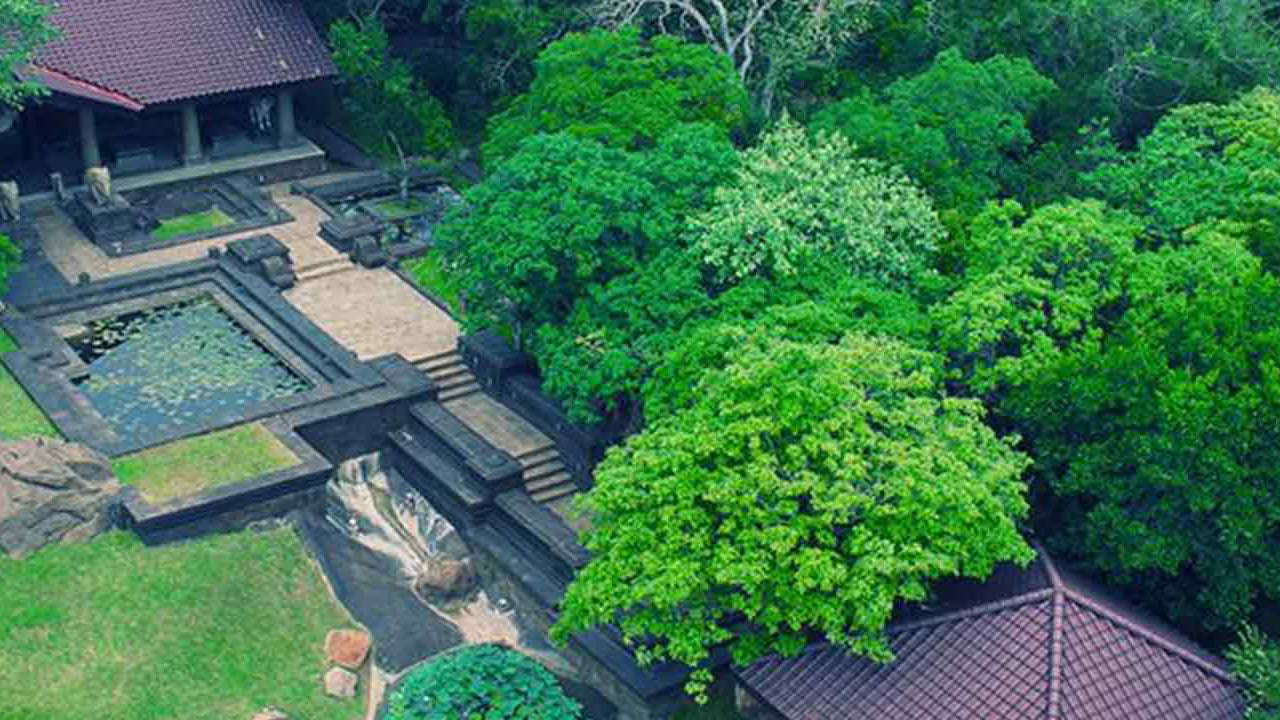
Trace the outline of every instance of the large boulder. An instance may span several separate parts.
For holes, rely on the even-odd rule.
[[[50,544],[86,541],[110,529],[116,518],[122,487],[112,474],[108,460],[96,451],[78,444],[47,438],[26,438],[9,442],[0,442],[0,551],[12,557],[22,557]]]

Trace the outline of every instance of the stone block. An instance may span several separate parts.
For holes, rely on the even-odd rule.
[[[369,654],[372,642],[369,634],[360,630],[348,629],[330,631],[326,636],[325,647],[326,659],[330,662],[351,670],[357,670],[362,667]]]
[[[358,684],[358,675],[342,667],[332,667],[324,676],[324,688],[327,695],[337,698],[346,699],[355,697]]]
[[[355,240],[352,250],[353,259],[365,268],[374,268],[386,265],[388,261],[387,255],[374,237],[366,236]]]

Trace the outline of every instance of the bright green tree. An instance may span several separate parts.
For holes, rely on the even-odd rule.
[[[672,129],[651,151],[630,153],[566,133],[530,137],[516,154],[466,193],[466,204],[439,226],[436,234],[461,276],[459,281],[466,294],[468,321],[474,325],[507,325],[522,337],[544,323],[561,323],[588,290],[632,271],[664,249],[678,246],[685,218],[730,171],[737,159],[730,144],[719,130],[699,124]]]
[[[1037,72],[1026,59],[1011,59],[998,55],[981,62],[969,62],[954,48],[941,52],[928,69],[916,75],[897,80],[878,93],[867,89],[819,111],[812,124],[813,128],[840,133],[856,144],[858,151],[902,166],[912,178],[923,185],[942,207],[973,210],[992,197],[1014,194],[1017,176],[1013,160],[1026,155],[1033,141],[1027,120],[1055,91],[1054,83]]]
[[[853,334],[834,344],[793,342],[758,335],[730,353],[723,368],[709,368],[698,383],[694,403],[675,414],[651,420],[645,430],[611,451],[596,471],[597,484],[582,501],[593,519],[584,541],[593,558],[569,586],[553,636],[562,642],[571,633],[614,622],[644,663],[669,658],[696,667],[688,689],[699,696],[710,676],[702,664],[713,647],[727,643],[739,664],[772,650],[791,655],[803,648],[812,630],[859,654],[885,659],[890,654],[882,632],[898,601],[923,600],[933,579],[954,576],[984,578],[1001,560],[1029,561],[1032,554],[1016,526],[1028,510],[1019,476],[1028,462],[982,423],[982,409],[975,401],[951,397],[942,390],[937,357],[890,339]]]
[[[899,287],[919,280],[927,271],[944,231],[928,196],[898,169],[870,159],[855,157],[853,146],[843,136],[821,133],[811,138],[802,127],[785,117],[756,146],[745,151],[735,181],[717,190],[713,207],[690,221],[696,250],[724,281],[735,281],[754,275],[783,278],[803,271],[809,266],[834,262],[843,266],[854,276]]]
[[[49,24],[48,17],[54,6],[40,0],[0,0],[0,38],[4,39],[0,44],[0,114],[4,113],[4,106],[13,109],[20,109],[26,100],[46,92],[42,86],[24,80],[19,74],[31,61],[41,46],[57,37],[59,33]]]
[[[1087,183],[1100,195],[1118,207],[1142,214],[1156,234],[1166,242],[1178,242],[1184,230],[1216,220],[1239,222],[1251,245],[1273,271],[1280,268],[1280,158],[1280,94],[1271,89],[1260,88],[1227,105],[1200,104],[1181,107],[1169,113],[1132,153],[1104,152],[1105,162],[1087,177]]]
[[[645,41],[634,28],[615,32],[597,31],[571,34],[549,45],[535,60],[535,78],[527,93],[516,98],[508,109],[490,120],[482,153],[486,166],[492,169],[516,152],[523,139],[539,133],[563,132],[625,150],[652,148],[663,134],[682,123],[707,123],[731,133],[740,129],[745,121],[746,93],[727,60],[705,46],[662,35]]]
[[[1227,657],[1232,662],[1235,674],[1242,684],[1249,703],[1246,720],[1280,720],[1280,643],[1266,636],[1254,626],[1245,626],[1240,633],[1238,639],[1227,651]]]

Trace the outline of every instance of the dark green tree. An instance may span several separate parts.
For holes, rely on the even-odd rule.
[[[45,93],[43,86],[24,80],[18,72],[25,69],[41,46],[57,37],[59,33],[49,24],[48,17],[53,8],[51,4],[37,0],[0,0],[0,50],[0,115],[7,109],[19,110],[27,99]]]
[[[466,193],[466,204],[439,226],[437,235],[455,267],[459,267],[467,302],[467,320],[474,326],[509,326],[521,340],[544,323],[561,324],[589,289],[631,272],[662,251],[679,245],[684,219],[731,170],[737,160],[732,147],[719,129],[691,124],[672,130],[651,151],[630,153],[566,133],[533,136],[506,162]]]
[[[1243,686],[1249,702],[1246,720],[1280,720],[1280,645],[1253,626],[1244,626],[1236,642],[1227,650],[1227,657],[1232,662],[1235,674]]]
[[[535,60],[535,77],[528,91],[514,100],[509,108],[490,119],[482,154],[487,167],[493,168],[515,153],[523,139],[536,134],[561,132],[627,150],[643,149],[654,146],[663,134],[682,123],[708,123],[730,133],[740,130],[745,122],[746,93],[727,60],[706,47],[663,35],[645,41],[634,28],[615,32],[597,31],[570,34],[547,47]]]
[[[996,56],[981,62],[969,62],[954,48],[941,52],[927,70],[911,77],[897,80],[878,93],[867,88],[820,111],[811,124],[814,128],[843,134],[863,153],[897,164],[928,190],[942,208],[974,211],[985,201],[999,195],[1012,196],[1018,191],[1013,181],[1021,178],[1014,170],[1016,159],[1026,156],[1033,142],[1027,119],[1056,92],[1054,83],[1037,72],[1027,60]]]

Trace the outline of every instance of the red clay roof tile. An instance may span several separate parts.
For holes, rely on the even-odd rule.
[[[128,98],[143,106],[316,79],[332,75],[335,70],[327,49],[297,0],[59,0],[50,19],[63,35],[36,54],[35,66]]]

